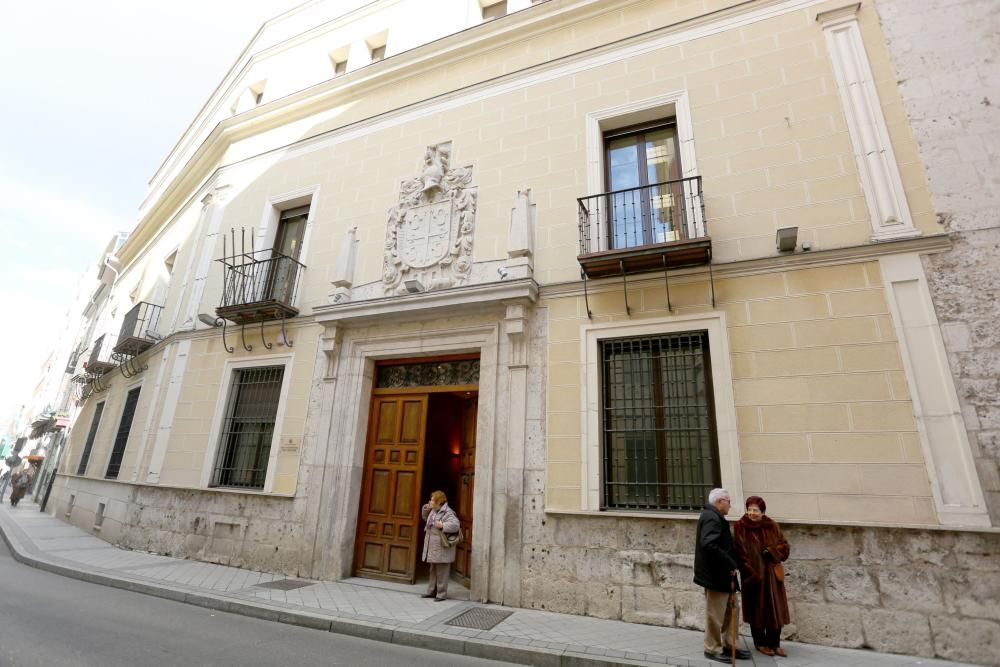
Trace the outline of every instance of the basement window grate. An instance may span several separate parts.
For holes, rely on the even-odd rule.
[[[253,587],[287,591],[314,585],[317,582],[287,579],[281,579],[273,581],[257,584]]]
[[[476,607],[463,612],[445,623],[447,625],[480,630],[491,630],[500,623],[513,614],[513,612],[481,607]]]

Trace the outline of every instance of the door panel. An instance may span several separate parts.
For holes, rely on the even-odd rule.
[[[373,398],[373,407],[365,458],[355,554],[355,574],[413,583],[420,546],[417,542],[419,515],[419,483],[422,473],[428,398],[424,395],[378,396]]]
[[[457,547],[454,569],[456,579],[468,587],[470,583],[471,567],[473,503],[475,476],[476,438],[477,410],[478,406],[477,399],[471,398],[465,402],[462,412],[462,435],[460,449],[460,476],[456,509],[464,539]]]

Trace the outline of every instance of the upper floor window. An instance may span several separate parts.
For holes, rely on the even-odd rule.
[[[677,240],[684,221],[684,207],[680,205],[684,198],[676,123],[672,119],[604,132],[608,219],[610,248],[626,248]]]
[[[347,60],[338,60],[333,62],[334,73],[335,77],[346,73],[347,69]]]
[[[371,48],[370,52],[371,56],[371,62],[377,62],[383,60],[385,57],[386,45],[383,45]]]
[[[599,342],[602,374],[603,470],[603,507],[609,509],[698,510],[710,490],[721,485],[718,444],[716,434],[708,331],[686,332],[603,340]]]

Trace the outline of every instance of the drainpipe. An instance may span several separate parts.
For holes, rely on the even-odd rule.
[[[115,267],[112,263],[112,261],[118,259],[110,254],[106,255],[103,261],[104,265],[115,273],[115,277],[111,287],[113,287],[115,283],[117,283],[120,273],[119,269]]]

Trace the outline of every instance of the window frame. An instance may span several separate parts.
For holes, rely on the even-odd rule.
[[[680,179],[699,176],[693,129],[693,122],[687,90],[678,90],[661,95],[587,113],[585,119],[585,134],[587,169],[587,196],[594,196],[606,193],[608,167],[605,152],[605,135],[610,132],[620,131],[633,126],[672,119],[676,127],[676,138],[680,168]],[[698,229],[704,229],[704,221],[700,208],[696,207],[695,214],[685,221],[689,238],[699,237]],[[598,238],[600,234],[600,220],[595,220],[591,238]]]
[[[581,368],[581,437],[580,441],[581,471],[581,511],[602,515],[634,514],[691,518],[691,513],[672,510],[648,510],[602,509],[603,480],[602,375],[599,342],[606,339],[668,334],[696,330],[708,331],[711,378],[713,393],[719,470],[723,487],[730,491],[735,506],[743,501],[743,493],[730,350],[728,341],[726,315],[722,310],[710,312],[645,319],[631,322],[588,323],[581,325],[581,357],[585,362]]]
[[[255,241],[256,248],[274,248],[277,241],[282,216],[285,212],[302,207],[308,207],[304,233],[302,238],[298,261],[307,267],[308,253],[317,209],[319,205],[320,186],[318,184],[272,196],[265,203]],[[293,302],[287,305],[297,308],[302,296],[302,290],[296,290]],[[300,275],[299,280],[304,280]]]
[[[619,191],[612,188],[611,142],[622,138],[633,138],[636,151],[638,185],[623,190],[632,190],[633,203],[636,188],[646,189],[659,183],[649,183],[648,168],[648,159],[645,136],[648,132],[668,128],[672,129],[672,141],[675,159],[673,167],[676,173],[668,176],[667,182],[679,180],[684,172],[681,156],[676,117],[672,116],[620,128],[603,130],[604,190],[609,193]],[[640,193],[640,225],[643,243],[639,244],[619,246],[613,242],[619,232],[613,221],[614,214],[609,212],[606,233],[610,236],[607,240],[608,249],[625,249],[658,243],[653,225],[654,216],[650,197]],[[687,227],[685,212],[686,206],[682,205],[678,206],[679,226]],[[684,195],[683,190],[676,194],[672,189],[668,191],[675,197]],[[613,206],[609,200],[607,207]]]
[[[258,355],[248,359],[227,359],[222,372],[209,440],[210,446],[206,448],[199,487],[206,490],[224,492],[233,492],[253,494],[273,494],[275,483],[277,461],[292,373],[293,354]],[[213,485],[212,480],[214,474],[216,463],[223,452],[223,427],[234,397],[234,386],[236,371],[247,368],[284,366],[282,380],[269,453],[264,485],[262,489],[220,486]]]
[[[608,366],[604,346],[622,343],[633,345],[641,341],[668,340],[685,336],[697,336],[704,341],[701,351],[703,362],[706,397],[707,401],[708,439],[713,452],[712,477],[703,495],[707,497],[707,492],[721,483],[718,437],[716,431],[715,396],[712,377],[711,347],[707,329],[694,327],[684,331],[617,337],[598,338],[601,375],[601,426],[602,430],[601,455],[601,511],[672,512],[695,512],[702,505],[698,501],[690,508],[662,506],[664,497],[669,498],[673,496],[672,484],[680,484],[679,480],[672,483],[668,478],[661,481],[645,482],[645,486],[654,486],[659,506],[631,507],[611,504],[612,486],[623,484],[644,484],[639,479],[609,480],[612,455],[609,450],[612,438],[612,431],[608,424]],[[662,413],[657,411],[655,428],[637,429],[644,437],[652,434],[656,456],[650,461],[665,477],[669,451],[670,429],[662,425]],[[665,385],[656,381],[663,378],[662,359],[650,351],[650,355],[638,356],[638,361],[649,361],[650,378],[649,389],[653,406],[665,404],[663,396]],[[632,412],[624,419],[637,419],[640,413]],[[629,443],[627,435],[622,442],[627,451]],[[647,465],[636,465],[636,473],[642,467]]]
[[[111,448],[104,467],[104,479],[109,480],[118,480],[121,470],[121,464],[123,463],[128,444],[135,422],[135,417],[139,410],[139,401],[141,397],[141,390],[143,385],[140,381],[125,388],[121,408],[118,416],[117,427],[114,432],[114,437],[111,442]],[[109,476],[111,464],[115,454],[115,448],[121,428],[122,421],[125,416],[125,412],[127,407],[129,394],[134,391],[139,391],[139,393],[129,426],[129,430],[125,433],[125,439],[121,451],[121,459],[118,463],[118,470],[114,476]]]

